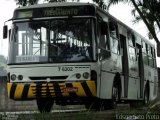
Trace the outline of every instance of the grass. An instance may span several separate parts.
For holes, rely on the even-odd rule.
[[[110,111],[100,111],[94,112],[89,110],[89,111],[78,112],[74,113],[76,112],[65,113],[61,112],[53,113],[37,113],[25,114],[25,113],[20,115],[12,114],[5,114],[5,111],[3,115],[0,115],[0,120],[125,120],[130,118],[139,120],[159,120],[160,118],[160,98],[158,98],[153,101],[152,101],[146,106],[138,108],[131,108],[120,110],[122,109],[118,109]]]
[[[151,113],[145,112],[147,111],[143,111],[132,109],[131,110],[117,111],[113,111],[113,113],[109,114],[101,111],[95,112],[87,112],[69,113],[59,113],[55,114],[51,113],[44,113],[24,114],[19,115],[16,117],[15,117],[16,115],[2,116],[1,115],[0,120],[116,120],[126,120],[128,118],[137,118],[137,120],[141,120],[140,118],[144,119],[145,120],[147,118],[151,118],[152,116],[152,119],[156,117],[157,119],[158,120],[160,119],[160,114]],[[154,120],[156,120],[155,118]]]
[[[0,120],[112,120],[114,117],[114,113],[113,113],[108,116],[109,115],[105,116],[104,115],[105,113],[100,111],[98,112],[94,112],[84,111],[86,112],[71,113],[73,112],[67,113],[42,113],[22,114],[18,115],[14,114],[8,115],[9,114],[4,114],[0,116]]]
[[[155,112],[160,114],[160,98],[156,98],[155,100],[151,101],[148,105],[148,107],[151,112]]]
[[[131,108],[127,110],[122,111],[118,111],[116,114],[116,119],[121,120],[119,119],[124,120],[131,118],[129,119],[144,120],[160,120],[160,98],[158,98],[150,102],[146,105],[144,106],[140,105],[140,106],[141,107]],[[138,104],[137,106],[139,106]]]
[[[27,115],[20,115],[18,119],[21,120],[32,120],[30,119],[37,120],[91,120],[90,116],[88,114],[84,113],[75,113],[77,114],[73,113],[68,113],[70,114],[66,113],[59,113],[55,114],[51,113],[43,113],[39,114],[41,113],[37,113],[35,114],[27,116],[29,115],[25,116]]]

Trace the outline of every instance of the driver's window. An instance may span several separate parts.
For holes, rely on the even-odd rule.
[[[110,50],[110,47],[109,47],[109,39],[108,39],[108,23],[107,22],[103,22],[103,24],[102,23],[100,23],[101,25],[100,25],[100,47],[106,50]],[[106,23],[104,24],[104,23]],[[104,28],[105,28],[105,29]],[[105,30],[105,31],[104,31]]]
[[[115,38],[118,38],[118,28],[117,24],[111,21],[109,22],[109,26],[110,36],[111,36]]]
[[[120,48],[119,44],[120,46],[119,39],[118,26],[116,23],[117,22],[111,21],[109,23],[109,32],[110,36],[109,34],[110,38],[110,42],[111,48],[112,53],[116,54],[120,54]]]
[[[108,23],[103,21],[99,21],[99,26],[98,24],[99,32],[99,44],[100,52],[99,56],[101,60],[109,58],[111,54],[110,53],[109,39],[108,34]]]

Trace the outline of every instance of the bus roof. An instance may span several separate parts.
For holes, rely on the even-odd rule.
[[[65,2],[61,2],[59,3],[53,3],[37,4],[29,6],[19,8],[15,9],[14,14],[12,19],[14,20],[19,19],[28,19],[50,17],[58,17],[62,16],[65,17],[78,16],[82,16],[95,17],[96,15],[96,5],[87,3],[79,3]]]

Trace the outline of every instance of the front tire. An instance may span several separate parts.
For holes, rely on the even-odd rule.
[[[88,111],[92,110],[90,111],[95,110],[99,110],[100,106],[99,104],[99,100],[92,100],[94,101],[87,102],[85,103],[85,107]]]
[[[37,105],[38,109],[41,113],[46,112],[50,112],[52,108],[54,101],[53,99],[47,98],[42,98],[35,100],[37,101]]]
[[[110,108],[115,109],[117,107],[117,103],[120,97],[118,86],[114,85],[112,89],[112,98],[110,106]]]

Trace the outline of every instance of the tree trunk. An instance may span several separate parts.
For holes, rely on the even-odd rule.
[[[160,97],[160,68],[158,68],[157,72],[158,70],[158,97]]]

